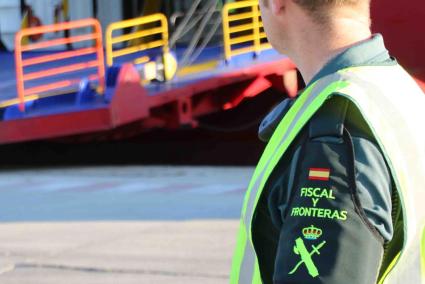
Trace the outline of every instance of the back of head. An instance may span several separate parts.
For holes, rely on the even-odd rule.
[[[275,49],[291,58],[301,71],[305,80],[309,81],[320,69],[329,59],[350,46],[371,37],[370,22],[370,0],[261,0],[260,5],[263,22],[269,41]]]
[[[369,17],[370,13],[370,0],[292,0],[310,14],[315,21],[319,23],[324,23],[328,21],[332,17],[332,13],[335,8],[339,8],[343,7],[350,8],[361,11]]]

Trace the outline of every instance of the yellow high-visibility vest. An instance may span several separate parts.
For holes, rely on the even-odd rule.
[[[265,185],[273,170],[303,128],[324,103],[333,96],[343,96],[356,105],[371,129],[389,166],[400,199],[403,212],[403,225],[400,230],[395,231],[396,236],[393,241],[401,240],[401,250],[385,256],[379,284],[425,284],[425,198],[425,95],[406,71],[399,64],[390,66],[374,66],[352,67],[344,69],[320,79],[309,86],[299,97],[277,127],[259,162],[250,183],[244,200],[237,244],[233,260],[230,284],[256,284],[262,283],[260,275],[259,264],[253,244],[251,225],[257,204]]]

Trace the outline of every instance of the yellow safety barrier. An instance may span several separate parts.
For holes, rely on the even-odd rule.
[[[136,53],[147,50],[162,47],[164,55],[169,53],[169,40],[168,23],[167,18],[162,14],[158,13],[151,15],[142,17],[113,23],[108,26],[106,33],[106,48],[107,62],[108,66],[113,65],[115,58]],[[131,28],[135,30],[135,32],[114,37],[114,31]],[[150,58],[144,56],[133,61],[135,64],[146,63],[150,61]],[[125,47],[114,49],[115,45],[125,43]],[[140,43],[134,46],[127,44],[136,40]],[[167,64],[165,60],[164,65]]]
[[[238,2],[228,3],[224,5],[222,13],[223,23],[224,44],[225,58],[226,60],[230,60],[233,56],[253,52],[258,54],[263,50],[272,48],[271,46],[267,41],[267,37],[264,31],[259,8],[258,1],[242,1]]]

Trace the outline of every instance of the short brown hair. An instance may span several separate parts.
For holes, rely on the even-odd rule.
[[[353,6],[357,5],[361,2],[364,2],[364,0],[292,0],[296,3],[304,8],[309,11],[316,11],[326,7],[337,6],[344,6],[348,5]]]
[[[369,10],[370,0],[292,0],[297,4],[303,8],[312,16],[314,20],[321,23],[326,22],[329,18],[329,8],[341,6],[351,6],[355,7],[357,6],[361,7],[361,6],[365,7]],[[263,0],[266,6],[267,6],[269,0]],[[368,6],[363,6],[366,4]]]
[[[366,8],[367,11],[369,11],[370,0],[292,0],[297,4],[303,8],[312,16],[314,20],[320,23],[324,23],[328,20],[330,15],[329,13],[331,8],[340,6],[344,6],[359,7]]]

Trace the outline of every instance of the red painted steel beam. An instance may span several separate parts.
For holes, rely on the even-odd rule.
[[[14,143],[28,141],[80,136],[85,135],[91,137],[110,137],[107,133],[113,133],[117,129],[124,129],[121,133],[115,135],[117,139],[139,132],[143,132],[155,127],[178,127],[185,123],[196,127],[196,118],[206,114],[221,111],[226,103],[233,99],[232,90],[239,88],[243,98],[256,96],[266,89],[273,86],[273,81],[265,79],[269,76],[280,76],[296,68],[288,59],[278,61],[256,65],[232,72],[207,79],[182,88],[176,88],[154,95],[148,95],[145,89],[140,84],[140,77],[134,66],[130,64],[124,65],[121,70],[113,99],[108,108],[68,113],[0,122],[0,144]],[[173,110],[169,112],[170,104],[175,106]],[[185,111],[185,103],[189,109]],[[283,81],[282,76],[279,85]],[[155,114],[166,114],[163,116]]]
[[[109,109],[104,109],[92,110],[88,111],[45,116],[26,119],[22,119],[0,122],[0,143],[4,144],[54,138],[77,134],[91,133],[110,129],[110,118]]]

